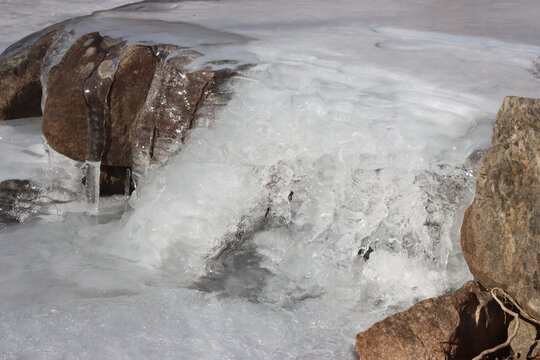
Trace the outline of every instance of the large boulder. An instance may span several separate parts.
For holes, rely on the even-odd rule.
[[[131,146],[129,136],[137,115],[144,101],[154,74],[157,60],[148,47],[139,45],[127,46],[120,41],[100,36],[97,32],[81,36],[70,48],[59,63],[50,70],[43,120],[43,132],[50,146],[56,151],[77,161],[102,161],[102,165],[115,166],[130,166]]]
[[[0,120],[5,120],[29,117],[41,116],[41,105],[42,89],[40,79],[43,59],[49,47],[53,40],[56,30],[51,30],[38,33],[21,40],[10,47],[0,55]]]
[[[466,261],[475,279],[488,289],[499,287],[511,295],[533,317],[540,319],[540,155],[540,100],[514,97],[506,97],[499,111],[494,127],[491,146],[485,154],[479,169],[475,199],[466,212],[461,231],[461,244]]]
[[[375,324],[365,331],[357,335],[356,342],[356,349],[362,360],[405,360],[416,359],[435,360],[460,359],[464,360],[473,358],[484,350],[491,348],[505,341],[507,328],[509,320],[491,295],[474,282],[468,282],[454,294],[441,296],[423,301],[415,305],[408,310],[389,317]]]
[[[131,171],[139,176],[145,173],[152,162],[164,164],[170,155],[178,151],[206,99],[210,104],[224,100],[214,95],[221,93],[221,84],[235,72],[229,69],[214,71],[208,66],[192,69],[186,66],[202,54],[171,45],[135,45],[127,46],[124,42],[104,37],[97,33],[89,33],[77,39],[58,64],[51,68],[48,78],[46,99],[43,118],[43,132],[50,146],[56,151],[76,161],[101,162],[101,194],[125,193]]]
[[[118,40],[103,37],[97,33],[89,33],[76,40],[59,63],[50,70],[43,119],[43,132],[49,145],[56,151],[72,159],[79,161],[101,161],[102,166],[101,183],[101,194],[124,193],[126,180],[131,163],[131,150],[133,139],[133,130],[136,118],[146,98],[157,64],[157,60],[149,46],[137,45],[128,46]]]

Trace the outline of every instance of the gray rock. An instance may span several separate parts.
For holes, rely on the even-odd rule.
[[[28,180],[7,180],[0,183],[0,221],[7,222],[21,222],[25,220],[30,216],[35,213],[35,204],[40,194],[40,190]]]
[[[538,328],[533,324],[523,319],[520,319],[520,325],[517,333],[515,337],[511,341],[510,345],[515,354],[524,358],[533,358],[539,354],[538,348],[538,344],[536,341],[538,334]],[[512,320],[509,325],[508,330],[508,337],[513,333],[516,320]]]

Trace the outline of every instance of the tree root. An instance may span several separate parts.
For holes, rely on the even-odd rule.
[[[487,355],[494,353],[499,350],[510,345],[511,341],[514,339],[518,332],[520,325],[519,317],[521,316],[526,319],[540,326],[540,322],[533,318],[524,311],[516,302],[510,295],[503,290],[499,288],[494,288],[490,291],[492,296],[497,302],[503,311],[513,316],[515,320],[515,324],[514,329],[512,333],[505,342],[494,347],[483,351],[477,356],[472,360],[481,360]],[[503,300],[512,304],[517,310],[517,312],[512,311],[508,309],[498,297],[497,293],[501,293],[500,294]]]

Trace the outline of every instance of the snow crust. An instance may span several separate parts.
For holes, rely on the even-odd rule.
[[[537,20],[540,10],[532,1],[478,3],[431,1],[251,1],[221,1],[145,2],[102,13],[67,24],[77,34],[96,30],[134,42],[168,42],[190,47],[204,54],[193,67],[215,60],[231,59],[255,65],[235,79],[233,100],[211,118],[200,118],[181,150],[165,167],[154,168],[139,183],[125,213],[116,198],[100,204],[100,215],[87,216],[71,203],[57,205],[49,214],[21,225],[5,225],[0,231],[0,348],[6,358],[29,358],[284,359],[353,359],[354,335],[374,322],[419,300],[455,289],[470,277],[459,247],[459,229],[464,210],[473,198],[478,151],[487,147],[497,109],[505,95],[540,97],[539,83],[535,71],[540,52]],[[50,164],[39,137],[39,119],[0,123],[0,179],[30,177],[41,183],[67,177],[77,180],[77,173],[48,175]],[[55,171],[71,169],[53,156]],[[236,243],[216,260],[227,240]]]

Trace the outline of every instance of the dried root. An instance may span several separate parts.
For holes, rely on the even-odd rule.
[[[540,322],[533,318],[524,311],[516,302],[510,295],[503,290],[499,288],[495,288],[490,291],[492,296],[497,302],[503,311],[513,316],[515,320],[515,324],[513,332],[509,336],[505,342],[494,347],[483,351],[477,356],[472,360],[482,360],[486,356],[506,347],[510,345],[511,341],[514,339],[518,332],[520,326],[520,322],[519,320],[520,316],[540,326]],[[503,303],[503,301],[510,303],[517,309],[517,313],[507,308]],[[503,300],[499,299],[498,292]]]

